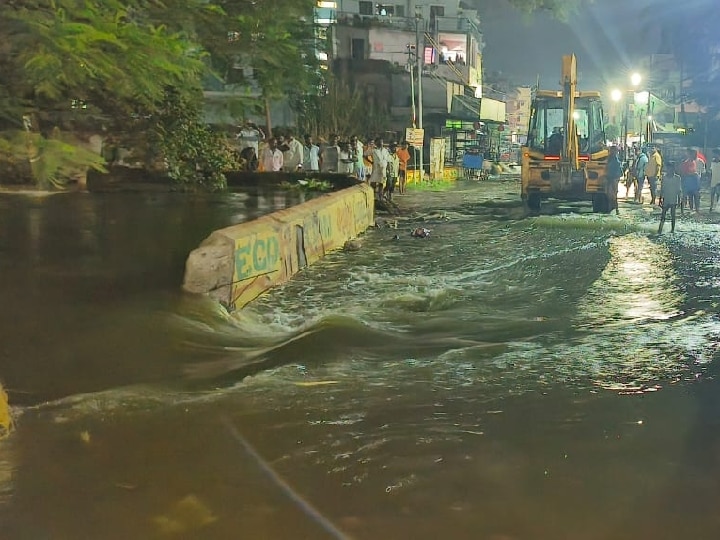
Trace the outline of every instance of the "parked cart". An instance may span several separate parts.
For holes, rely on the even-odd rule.
[[[463,174],[466,179],[479,180],[485,180],[488,176],[486,172],[483,168],[484,157],[479,147],[466,147],[464,155],[463,153],[462,162]]]

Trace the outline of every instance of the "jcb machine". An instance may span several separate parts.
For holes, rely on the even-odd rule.
[[[604,131],[602,104],[599,91],[577,91],[577,74],[575,54],[562,57],[562,91],[537,90],[532,102],[527,144],[522,148],[521,195],[531,211],[539,212],[542,199],[552,198],[566,200],[592,200],[593,211],[606,213],[614,209],[617,198],[611,192],[612,186],[607,182],[605,173],[608,156]]]

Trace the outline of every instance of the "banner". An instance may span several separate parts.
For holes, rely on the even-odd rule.
[[[445,138],[432,137],[430,141],[430,178],[433,180],[442,180],[444,173],[445,151]]]
[[[410,146],[417,147],[422,147],[424,138],[424,129],[416,128],[406,128],[405,138]]]

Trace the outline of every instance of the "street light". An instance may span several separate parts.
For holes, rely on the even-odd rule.
[[[642,76],[638,72],[634,72],[631,76],[631,84],[636,87],[639,86],[642,81]]]

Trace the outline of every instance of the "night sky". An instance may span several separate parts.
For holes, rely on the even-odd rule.
[[[484,34],[485,46],[483,60],[486,73],[500,71],[514,83],[532,85],[539,74],[541,86],[550,89],[557,87],[560,77],[561,55],[575,52],[578,58],[579,82],[581,88],[605,91],[610,87],[621,86],[635,68],[638,58],[656,52],[659,45],[658,18],[671,18],[676,11],[690,6],[717,9],[720,0],[597,0],[571,17],[567,23],[560,22],[543,13],[536,13],[529,17],[520,13],[505,0],[476,0]]]

